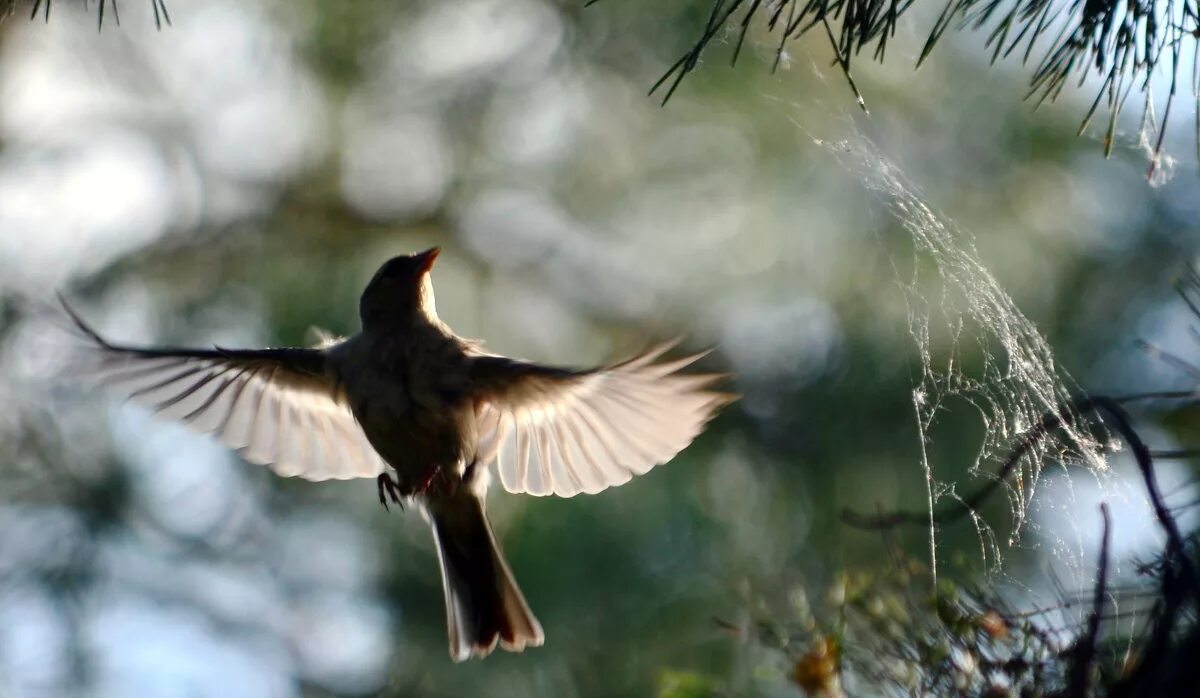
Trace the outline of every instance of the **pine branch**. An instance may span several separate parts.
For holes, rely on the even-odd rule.
[[[103,29],[106,14],[110,16],[115,24],[120,25],[120,20],[118,0],[96,0],[98,31]],[[29,17],[31,21],[38,18],[40,14],[44,22],[49,22],[52,0],[24,0],[24,4],[30,9]],[[160,30],[164,24],[170,25],[171,21],[169,13],[164,0],[149,0],[153,11],[155,24]],[[23,0],[0,0],[0,21],[16,14]],[[81,0],[86,10],[89,6],[89,0]]]
[[[931,28],[917,62],[919,68],[949,28],[985,31],[992,62],[1015,55],[1032,70],[1027,98],[1039,105],[1058,98],[1072,78],[1081,83],[1090,73],[1103,81],[1079,128],[1082,135],[1103,103],[1109,115],[1103,141],[1106,155],[1111,154],[1118,115],[1133,90],[1148,93],[1152,73],[1161,66],[1168,70],[1172,78],[1153,149],[1157,161],[1185,63],[1200,65],[1197,39],[1200,35],[1200,0],[949,0]],[[736,63],[749,28],[757,21],[771,34],[777,34],[775,67],[782,61],[787,42],[798,39],[814,28],[829,42],[839,66],[861,107],[866,105],[851,75],[852,62],[866,51],[877,61],[883,62],[889,40],[895,36],[899,19],[913,6],[914,0],[713,0],[709,18],[693,45],[650,89],[652,94],[667,85],[662,102],[667,103],[684,77],[697,68],[701,54],[727,25],[738,34],[732,59]],[[1200,70],[1193,69],[1192,94],[1200,93]],[[1152,118],[1148,99],[1144,111],[1149,124]],[[1200,145],[1200,120],[1196,139]]]

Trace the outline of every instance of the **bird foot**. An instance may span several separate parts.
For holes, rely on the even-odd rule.
[[[427,491],[434,481],[443,470],[435,466],[430,468],[417,486],[412,488],[405,487],[389,473],[385,472],[377,476],[377,484],[379,500],[386,510],[390,510],[388,506],[389,499],[403,510],[404,506],[404,499],[423,494]]]
[[[377,481],[378,493],[379,499],[384,508],[389,511],[388,502],[389,498],[403,510],[404,509],[403,498],[412,493],[407,493],[403,490],[398,482],[388,473],[384,472],[378,476]]]

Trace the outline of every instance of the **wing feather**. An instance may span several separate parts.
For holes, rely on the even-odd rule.
[[[579,457],[575,462],[583,463],[584,467],[576,469],[582,476],[585,472],[583,492],[593,494],[601,491],[610,484],[617,485],[630,479],[631,474],[627,474],[623,481],[605,473],[606,469],[603,464],[594,454],[594,447],[592,442],[596,437],[577,416],[574,418],[561,420],[568,434],[568,446],[575,449]]]
[[[552,441],[558,449],[558,458],[553,464],[556,475],[556,483],[555,494],[562,497],[569,497],[580,492],[587,491],[590,487],[584,482],[584,477],[590,477],[590,468],[583,464],[576,461],[572,451],[578,445],[568,436],[565,422],[570,420],[554,419],[547,426],[554,432]]]
[[[63,305],[79,329],[90,341],[86,356],[73,373],[93,380],[100,386],[200,432],[211,434],[253,463],[267,465],[280,474],[313,480],[373,477],[384,471],[384,465],[355,421],[341,389],[325,368],[326,349],[291,348],[256,350],[145,348],[112,344],[89,327],[64,301]]]
[[[529,429],[532,433],[530,440],[533,444],[527,464],[526,481],[530,494],[541,496],[547,495],[553,491],[553,484],[549,469],[551,456],[548,435],[543,428],[544,424],[540,422],[532,425]]]
[[[592,493],[621,484],[671,459],[689,445],[722,406],[737,398],[711,388],[725,376],[718,374],[679,374],[706,353],[661,361],[674,344],[665,344],[618,364],[594,370],[574,371],[482,354],[475,357],[471,372],[472,384],[481,389],[477,411],[480,445],[476,456],[484,462],[496,462],[502,486],[512,492],[569,497],[581,492]]]

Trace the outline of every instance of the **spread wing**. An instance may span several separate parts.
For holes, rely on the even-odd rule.
[[[658,361],[671,345],[664,345],[623,363],[588,371],[559,369],[496,356],[481,356],[473,360],[471,382],[481,390],[477,411],[480,444],[477,456],[483,464],[495,460],[502,485],[510,492],[569,497],[581,492],[594,493],[622,483],[670,460],[692,442],[719,408],[737,397],[708,389],[724,376],[717,374],[682,374],[678,372],[702,357],[703,353],[672,361]]]
[[[203,433],[211,433],[250,462],[270,466],[277,474],[315,480],[373,477],[383,472],[384,466],[353,417],[343,392],[325,373],[325,350],[294,348],[254,350],[141,348],[118,345],[107,341],[87,325],[64,301],[63,305],[81,331],[92,341],[84,358],[73,373],[91,379],[107,389]]]

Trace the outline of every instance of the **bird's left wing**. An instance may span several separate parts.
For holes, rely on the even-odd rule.
[[[87,325],[64,301],[63,305],[81,332],[91,341],[84,358],[72,372],[91,379],[103,387],[203,433],[209,433],[239,452],[248,462],[270,466],[277,474],[315,480],[373,477],[383,472],[385,466],[354,419],[343,392],[325,370],[325,350],[292,348],[254,350],[143,348],[112,344]]]
[[[617,485],[668,461],[690,444],[720,407],[734,400],[734,396],[709,389],[723,375],[678,373],[704,355],[699,354],[672,361],[659,361],[671,345],[664,345],[627,361],[600,369],[581,371],[553,368],[497,356],[483,355],[474,358],[470,374],[472,385],[478,390],[477,417],[479,440],[477,459],[485,464],[495,461],[502,485],[510,492],[569,497],[581,492],[592,493]]]

